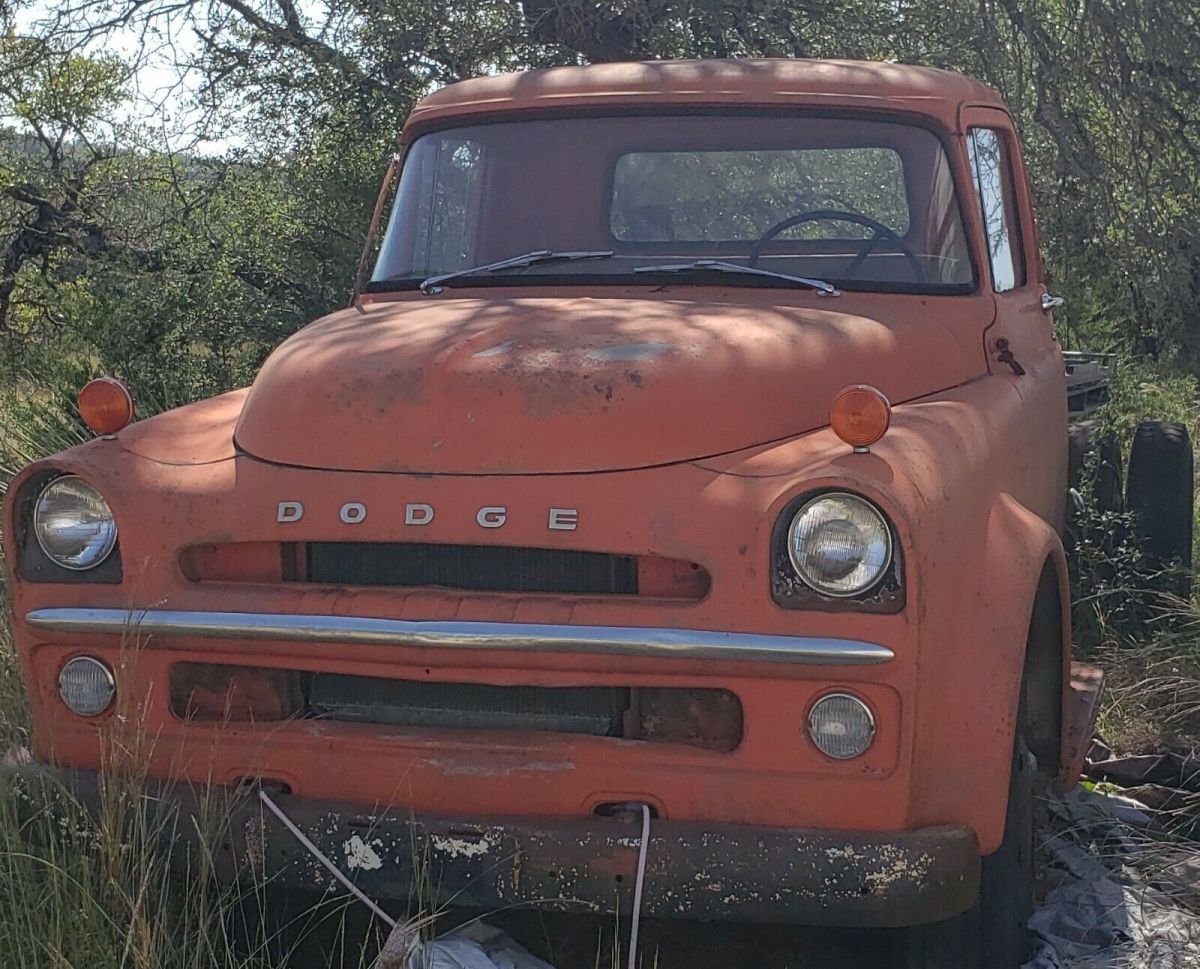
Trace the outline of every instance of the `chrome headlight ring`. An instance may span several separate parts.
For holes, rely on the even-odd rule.
[[[801,504],[788,524],[785,537],[787,558],[803,585],[820,595],[836,598],[849,598],[866,595],[882,583],[890,573],[894,560],[894,545],[891,526],[883,512],[865,498],[846,491],[830,491],[813,495]]]
[[[88,571],[101,565],[111,555],[117,544],[117,526],[111,508],[99,492],[79,476],[67,474],[56,477],[45,484],[34,501],[32,513],[32,532],[43,554],[57,567],[75,572]]]

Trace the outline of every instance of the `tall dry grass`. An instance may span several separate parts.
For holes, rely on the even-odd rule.
[[[172,811],[167,791],[147,782],[140,772],[138,752],[146,741],[134,718],[128,731],[109,746],[98,797],[85,804],[50,775],[0,774],[0,966],[27,969],[273,969],[315,965],[365,969],[371,960],[363,941],[379,942],[344,893],[308,897],[299,906],[272,886],[271,873],[249,869],[232,884],[220,882],[216,870],[216,848],[227,837],[229,791],[220,788],[192,789],[195,813]],[[22,748],[28,740],[26,701],[6,623],[0,620],[0,751]],[[180,866],[178,845],[188,844],[185,866]],[[177,864],[168,862],[173,847]]]

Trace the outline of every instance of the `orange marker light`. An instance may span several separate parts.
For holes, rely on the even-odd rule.
[[[128,389],[117,379],[101,377],[90,381],[80,390],[77,401],[79,413],[84,423],[95,433],[101,435],[113,435],[132,422],[134,415],[134,401]]]
[[[842,440],[856,449],[865,449],[882,438],[890,424],[891,405],[887,398],[876,388],[866,385],[855,385],[843,389],[834,399],[831,410],[831,425],[834,432]]]

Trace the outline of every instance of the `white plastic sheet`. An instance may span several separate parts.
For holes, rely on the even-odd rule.
[[[374,969],[555,969],[547,963],[533,956],[504,932],[481,922],[473,922],[432,941],[421,942],[407,926],[400,924],[390,935],[375,964]]]
[[[1194,969],[1200,965],[1200,918],[1186,908],[1171,890],[1172,883],[1182,886],[1192,879],[1189,872],[1180,880],[1178,869],[1195,856],[1185,851],[1173,865],[1157,837],[1138,834],[1152,823],[1146,807],[1126,798],[1106,796],[1079,789],[1053,806],[1061,830],[1049,836],[1048,848],[1056,865],[1067,873],[1063,882],[1046,899],[1029,922],[1039,941],[1038,952],[1024,969]]]

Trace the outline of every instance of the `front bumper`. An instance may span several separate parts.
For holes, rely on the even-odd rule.
[[[589,654],[684,659],[750,661],[805,665],[871,666],[894,660],[894,651],[882,645],[839,638],[753,634],[684,629],[494,622],[434,622],[361,617],[203,611],[139,610],[91,608],[47,608],[30,611],[25,620],[36,629],[53,633],[181,637],[246,641],[261,640],[296,643],[403,646],[427,646],[456,651],[502,650],[508,652]]]
[[[666,821],[652,822],[642,910],[646,916],[676,919],[892,927],[939,921],[968,909],[978,893],[980,858],[976,835],[967,827],[947,826],[895,832],[857,832]],[[634,817],[499,818],[477,821],[443,817],[404,817],[401,812],[281,795],[274,799],[295,824],[369,896],[380,899],[417,899],[426,910],[448,905],[489,910],[520,905],[575,912],[627,912],[631,908],[641,829]],[[223,881],[268,878],[272,884],[299,889],[325,889],[334,880],[256,798],[222,789],[230,801],[220,835],[205,844]],[[140,795],[148,810],[160,815],[157,830],[171,831],[172,857],[183,865],[200,838],[190,815],[213,817],[211,793],[153,785]],[[60,784],[94,811],[107,796],[96,773],[25,767],[5,770],[7,787],[29,805],[37,802],[30,789]]]

